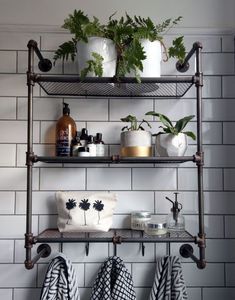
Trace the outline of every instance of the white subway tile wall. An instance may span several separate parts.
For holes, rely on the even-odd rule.
[[[41,287],[48,263],[58,251],[62,251],[71,259],[77,271],[82,300],[88,300],[91,292],[91,287],[102,262],[108,256],[113,254],[113,245],[104,243],[91,243],[89,255],[85,255],[85,244],[52,244],[53,254],[48,258],[40,260],[37,267],[30,271],[24,269],[24,238],[26,219],[26,173],[25,160],[27,129],[27,87],[26,83],[27,57],[27,41],[35,38],[46,57],[52,58],[54,50],[70,36],[63,33],[26,33],[0,32],[0,197],[0,299],[9,300],[25,300],[38,299]],[[181,258],[190,300],[204,300],[235,299],[235,163],[234,155],[235,135],[235,84],[234,61],[234,35],[189,35],[185,34],[186,46],[188,51],[195,40],[200,40],[203,45],[203,69],[204,73],[203,104],[203,138],[205,157],[204,185],[205,189],[205,225],[207,236],[206,258],[208,262],[206,269],[200,271],[191,260]],[[183,165],[143,166],[133,165],[117,166],[110,168],[106,165],[98,166],[94,165],[90,166],[67,165],[62,169],[60,164],[50,165],[40,163],[35,166],[33,177],[33,233],[35,234],[49,227],[56,227],[57,213],[55,202],[55,190],[108,190],[116,192],[119,198],[113,221],[113,227],[122,228],[130,228],[130,213],[135,210],[147,210],[165,217],[170,211],[171,204],[164,197],[173,198],[176,190],[180,191],[179,200],[183,205],[187,229],[196,235],[198,231],[198,214],[196,170],[192,163]],[[166,114],[175,121],[186,115],[196,114],[195,88],[190,89],[182,99],[103,99],[49,97],[35,84],[33,105],[34,125],[34,153],[40,155],[54,155],[56,120],[61,116],[63,101],[69,103],[71,110],[71,116],[75,119],[79,132],[82,127],[87,127],[90,134],[103,133],[103,138],[107,146],[107,153],[117,152],[120,131],[124,124],[119,119],[133,113],[141,120],[147,111],[154,110]],[[169,252],[174,255],[179,255],[180,243],[172,244],[170,248],[164,243],[145,245],[145,256],[142,256],[140,243],[118,245],[117,251],[132,275],[138,300],[147,300],[154,278],[156,260]],[[50,73],[55,74],[67,73],[76,74],[77,63],[58,63]],[[177,75],[173,60],[162,66],[164,75]],[[159,123],[155,118],[147,117],[151,124],[153,133],[158,131]],[[188,153],[196,152],[195,142],[189,141],[190,145]],[[196,132],[196,117],[188,128]],[[193,245],[197,257],[198,247]],[[195,67],[191,64],[189,75]],[[38,70],[35,56],[35,72]],[[32,248],[35,255],[37,247]],[[173,38],[169,35],[168,42]]]

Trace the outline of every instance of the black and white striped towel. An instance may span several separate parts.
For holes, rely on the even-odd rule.
[[[80,297],[78,287],[78,282],[76,274],[74,269],[71,263],[64,254],[61,253],[53,259],[50,264],[47,270],[42,289],[41,294],[40,300],[80,300]]]
[[[91,300],[136,300],[136,295],[133,287],[133,283],[131,275],[126,268],[123,262],[120,258],[116,256],[110,257],[104,262],[99,271],[96,279],[93,286],[92,291]]]
[[[179,258],[175,256],[167,256],[160,259],[157,263],[155,277],[154,281],[149,300],[188,300],[186,288],[183,276],[181,264]]]

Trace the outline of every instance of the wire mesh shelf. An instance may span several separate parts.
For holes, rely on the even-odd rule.
[[[41,87],[48,95],[65,96],[76,96],[107,97],[159,97],[178,98],[184,96],[185,94],[195,82],[195,76],[181,77],[170,77],[148,78],[142,78],[140,83],[137,82],[135,78],[122,78],[118,80],[115,78],[109,78],[105,77],[99,78],[93,77],[87,78],[81,81],[80,77],[76,76],[59,75],[55,76],[36,75],[32,79],[38,83]]]
[[[84,233],[80,232],[62,233],[55,229],[47,229],[34,238],[34,243],[40,243],[44,242],[49,243],[53,243],[64,242],[62,243],[71,242],[77,243],[92,242],[114,242],[115,240],[119,240],[118,244],[119,243],[127,242],[130,243],[134,243],[138,242],[145,243],[168,242],[191,242],[196,243],[196,238],[186,231],[170,233],[169,232],[163,236],[150,236],[146,234],[141,231],[126,229],[112,229],[107,232],[102,232]]]

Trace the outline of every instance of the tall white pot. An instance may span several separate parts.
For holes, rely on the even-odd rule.
[[[145,52],[146,58],[143,62],[143,71],[139,73],[141,77],[160,77],[161,73],[162,48],[161,45],[162,44],[158,41],[154,41],[152,42],[147,39],[142,39],[141,41],[141,45],[142,45]]]
[[[141,39],[140,42],[144,50],[146,58],[142,61],[143,67],[143,71],[139,71],[138,74],[139,72],[140,77],[160,77],[161,75],[161,69],[162,51],[162,47],[160,42],[158,41],[154,41],[152,42],[147,39]],[[133,71],[126,75],[128,77],[135,77],[135,75]]]
[[[87,61],[89,60],[93,60],[92,52],[95,52],[101,55],[103,58],[102,67],[103,65],[103,77],[112,77],[115,75],[116,69],[116,56],[117,58],[116,50],[115,46],[112,40],[106,38],[100,37],[89,37],[88,39],[88,43],[86,43],[82,41],[77,42],[77,50],[78,68],[79,75],[81,71],[82,70],[87,67]],[[96,75],[92,72],[90,72],[87,76],[93,77]]]
[[[183,156],[185,153],[187,149],[188,144],[186,135],[182,133],[177,134],[179,135],[167,134],[160,134],[156,136],[156,143],[155,145],[156,155],[161,156]]]
[[[151,133],[147,131],[138,130],[134,130],[132,131],[128,131],[122,132],[120,137],[121,149],[121,156],[134,157],[145,157],[152,156],[152,138]]]

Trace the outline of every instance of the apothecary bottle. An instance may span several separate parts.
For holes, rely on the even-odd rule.
[[[76,133],[76,124],[74,120],[70,117],[70,109],[68,104],[64,102],[63,112],[63,116],[57,121],[56,128],[56,155],[59,156],[70,156],[71,152],[71,142],[74,137],[75,137]]]
[[[102,133],[98,133],[97,132],[95,141],[96,147],[96,156],[104,156],[105,154],[105,147],[104,143],[102,139]]]

